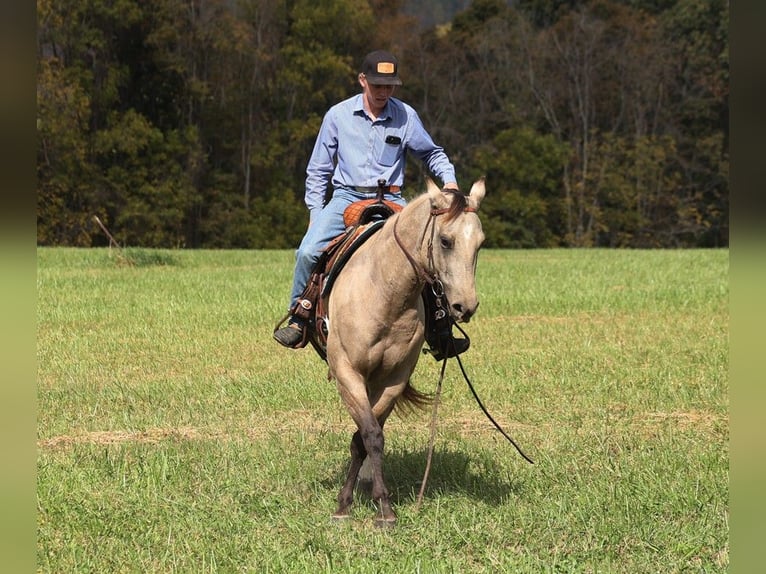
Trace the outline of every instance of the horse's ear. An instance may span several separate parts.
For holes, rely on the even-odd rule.
[[[480,179],[475,182],[472,186],[468,200],[469,207],[473,208],[478,210],[479,206],[485,195],[486,190],[485,187],[485,177],[481,177]]]
[[[451,203],[451,197],[447,194],[441,192],[441,190],[431,178],[426,178],[427,192],[429,194],[431,205],[433,209],[445,209],[449,207]]]

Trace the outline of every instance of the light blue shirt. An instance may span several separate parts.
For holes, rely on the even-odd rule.
[[[390,98],[379,117],[374,120],[368,116],[363,107],[363,94],[358,94],[331,107],[324,117],[307,169],[305,201],[310,211],[322,208],[327,184],[331,180],[333,188],[376,187],[378,179],[384,178],[388,184],[403,187],[406,160],[408,152],[420,159],[433,175],[439,178],[443,184],[456,183],[455,170],[443,148],[435,144],[423,125],[416,111],[409,105],[395,98]]]

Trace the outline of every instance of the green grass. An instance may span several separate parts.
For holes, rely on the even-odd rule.
[[[415,501],[424,470],[430,412],[392,418],[387,425],[386,474],[400,520],[395,530],[374,529],[371,503],[360,496],[351,523],[339,526],[329,521],[344,474],[352,424],[320,359],[309,349],[289,351],[274,343],[270,335],[286,304],[294,259],[291,251],[140,251],[128,263],[113,250],[40,249],[38,255],[38,568],[42,572],[494,572],[726,572],[729,564],[728,521],[728,251],[642,251],[574,250],[481,252],[477,279],[481,302],[476,318],[465,327],[473,342],[463,364],[489,410],[537,463],[529,466],[482,416],[454,363],[449,364],[441,402],[435,455],[424,504],[418,512]],[[430,393],[435,387],[439,365],[425,356],[416,369],[414,385]]]

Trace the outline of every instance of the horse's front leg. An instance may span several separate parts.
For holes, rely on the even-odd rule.
[[[338,496],[338,507],[333,516],[333,520],[341,520],[349,518],[349,511],[353,501],[353,492],[355,483],[360,469],[367,454],[359,431],[356,431],[352,438],[350,446],[351,461],[346,480]]]

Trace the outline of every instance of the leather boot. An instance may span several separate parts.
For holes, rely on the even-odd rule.
[[[288,324],[288,325],[279,329],[273,333],[274,339],[282,345],[289,348],[293,348],[303,339],[303,326],[297,321],[291,319]]]

